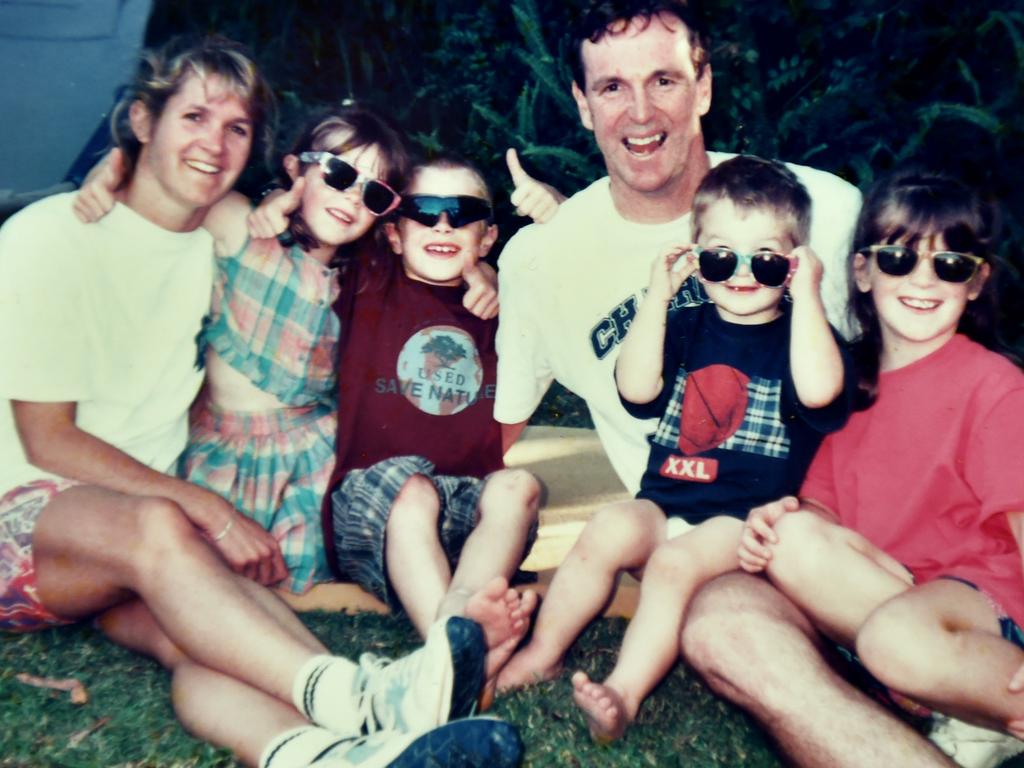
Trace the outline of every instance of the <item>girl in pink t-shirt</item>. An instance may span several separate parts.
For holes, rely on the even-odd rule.
[[[867,196],[856,233],[851,305],[863,331],[856,345],[864,406],[842,430],[826,438],[810,469],[798,499],[791,497],[751,510],[738,554],[745,571],[763,572],[804,611],[827,637],[856,652],[861,663],[885,686],[928,707],[1020,738],[1024,737],[1024,593],[1024,538],[1024,373],[994,350],[991,274],[996,263],[991,249],[994,212],[975,192],[946,177],[918,170],[900,173],[880,182]],[[985,757],[1020,752],[1024,743],[991,733]],[[975,764],[966,752],[956,752],[962,764]]]

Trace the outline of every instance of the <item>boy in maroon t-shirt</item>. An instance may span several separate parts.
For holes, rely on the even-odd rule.
[[[325,539],[338,578],[355,582],[396,610],[404,610],[422,635],[439,616],[468,614],[488,629],[488,617],[477,614],[493,609],[534,539],[542,486],[528,471],[504,469],[502,426],[492,418],[497,360],[494,343],[497,321],[476,318],[463,307],[463,277],[489,250],[497,237],[487,185],[477,170],[461,159],[440,158],[414,168],[395,222],[385,224],[385,235],[398,260],[345,275],[346,291],[340,302],[344,337],[339,370],[339,418],[336,465],[324,504]],[[489,658],[489,676],[494,674],[524,630],[535,599],[529,592],[522,601],[523,628]],[[470,597],[489,584],[491,601]],[[505,600],[519,600],[510,589]]]

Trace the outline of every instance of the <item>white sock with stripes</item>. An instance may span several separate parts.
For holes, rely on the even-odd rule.
[[[320,655],[313,658],[302,667],[293,686],[293,702],[298,709],[315,724],[328,729],[341,737],[357,736],[361,733],[363,716],[360,712],[358,697],[354,687],[358,667],[346,658],[327,655]]]

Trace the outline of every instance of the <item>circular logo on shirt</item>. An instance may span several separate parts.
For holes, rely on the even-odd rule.
[[[444,325],[424,329],[414,334],[404,345],[397,361],[397,375],[406,399],[423,412],[434,415],[452,415],[460,412],[477,400],[483,381],[483,370],[480,357],[472,337],[460,328]]]

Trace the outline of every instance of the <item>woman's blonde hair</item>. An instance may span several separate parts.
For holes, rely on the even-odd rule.
[[[126,163],[125,182],[131,178],[142,147],[130,124],[129,109],[136,100],[143,105],[154,122],[160,118],[169,99],[175,95],[189,77],[196,76],[203,80],[217,78],[247,105],[253,129],[253,143],[251,154],[267,154],[272,146],[276,109],[272,91],[255,64],[238,43],[219,36],[212,36],[190,46],[176,39],[159,50],[145,52],[134,80],[128,87],[111,115],[111,130],[113,141],[123,151]]]

